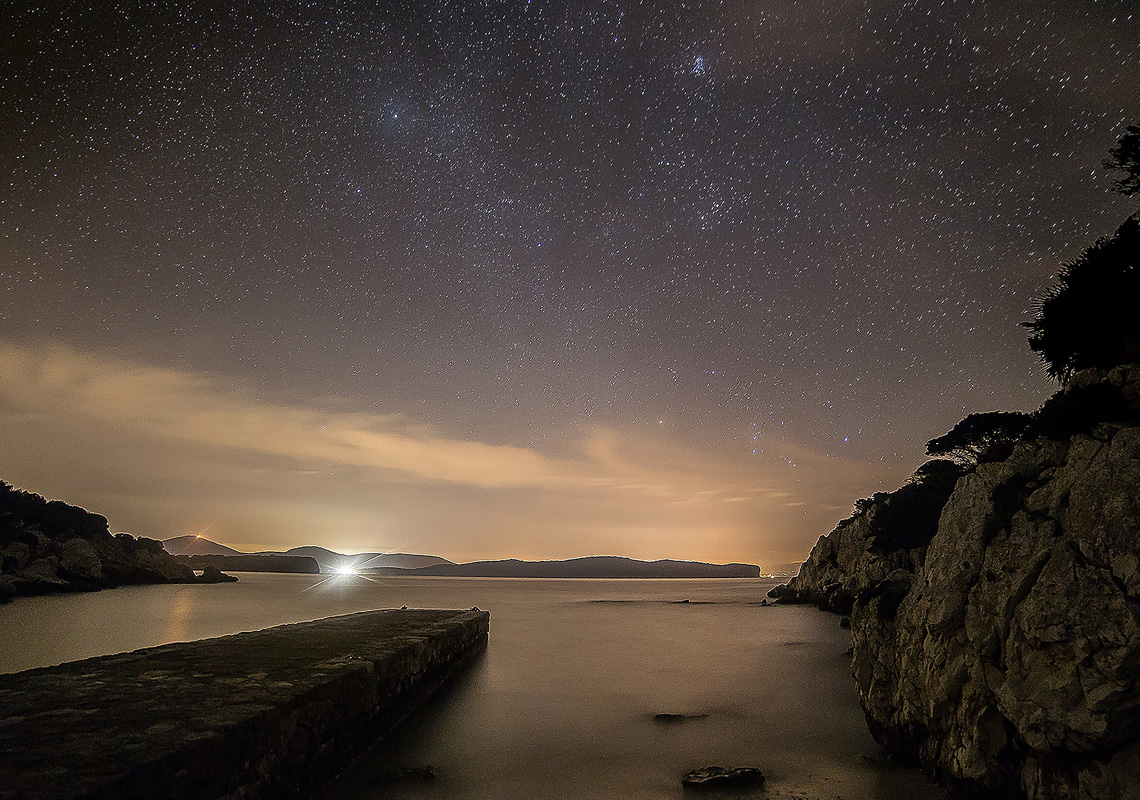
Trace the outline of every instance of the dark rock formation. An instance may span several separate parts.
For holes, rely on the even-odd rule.
[[[729,768],[717,766],[712,766],[689,771],[681,780],[685,788],[695,789],[754,788],[763,785],[765,778],[761,770],[753,767],[741,767]]]
[[[691,720],[707,718],[708,714],[704,713],[656,713],[653,721],[668,724],[679,724]]]
[[[209,565],[205,565],[198,580],[202,583],[212,583],[235,582],[239,579],[224,573],[216,567]]]
[[[92,591],[124,584],[191,583],[199,581],[190,567],[175,561],[157,541],[123,534],[111,535],[106,517],[57,501],[48,501],[39,495],[18,490],[0,481],[0,602],[21,596],[74,591]]]
[[[852,602],[853,669],[871,733],[892,753],[919,763],[957,788],[989,797],[1104,800],[1129,796],[1140,782],[1140,368],[1126,365],[1110,371],[1081,373],[1039,412],[1032,428],[1005,460],[981,465],[958,480],[928,544],[899,558],[875,557],[870,542],[853,537],[850,522],[813,551],[812,567],[794,591],[834,599],[837,584]]]

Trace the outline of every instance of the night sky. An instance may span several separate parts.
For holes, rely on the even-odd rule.
[[[863,496],[900,485],[923,459],[924,444],[972,411],[1035,409],[1053,389],[1018,326],[1064,261],[1119,225],[1135,204],[1113,194],[1101,163],[1127,124],[1140,122],[1140,8],[1133,0],[634,2],[533,2],[44,4],[0,11],[0,479],[107,514],[113,529],[159,538],[195,533],[247,550],[315,543],[338,549],[428,552],[458,560],[610,554],[774,563],[798,559]]]

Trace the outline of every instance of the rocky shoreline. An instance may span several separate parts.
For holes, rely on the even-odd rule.
[[[164,550],[161,542],[143,537],[137,538],[128,534],[111,534],[106,517],[57,500],[49,501],[39,495],[19,490],[0,481],[0,603],[18,596],[30,596],[64,592],[93,591],[129,584],[213,583],[237,580],[209,566],[199,575],[188,565],[177,561]]]
[[[1080,372],[1034,418],[1026,433],[999,459],[961,468],[955,477],[946,466],[933,481],[920,474],[897,492],[863,501],[854,516],[820,539],[795,579],[771,593],[781,602],[807,602],[850,616],[853,642],[852,670],[872,735],[893,755],[921,765],[936,778],[968,795],[1056,800],[1079,797],[1094,800],[1125,797],[1140,783],[1140,422],[1140,365]]]

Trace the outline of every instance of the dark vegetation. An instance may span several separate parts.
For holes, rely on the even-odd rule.
[[[855,516],[871,512],[868,518],[872,551],[882,554],[927,546],[936,532],[940,514],[957,481],[969,469],[950,459],[934,459],[923,464],[904,485],[893,492],[882,492],[855,502]]]
[[[0,480],[0,602],[16,596],[73,591],[91,591],[125,584],[188,583],[201,581],[188,566],[175,562],[156,540],[124,534],[111,534],[106,517],[57,500],[49,501],[40,495],[20,490]],[[213,580],[223,579],[213,572]]]
[[[1079,370],[1092,367],[1106,369],[1140,360],[1140,315],[1137,310],[1140,293],[1140,214],[1134,214],[1111,236],[1101,237],[1075,260],[1065,265],[1056,282],[1040,302],[1036,319],[1022,324],[1030,330],[1029,344],[1046,363],[1050,375],[1064,384]],[[1129,197],[1140,192],[1140,127],[1129,126],[1104,165],[1124,174],[1116,182],[1115,190]]]
[[[1140,409],[1126,397],[1120,388],[1110,383],[1095,383],[1083,386],[1074,387],[1054,395],[1033,415],[1029,435],[1033,437],[1044,437],[1060,441],[1076,434],[1091,434],[1102,423],[1127,425],[1140,423]]]
[[[975,466],[980,463],[1004,459],[1009,453],[1013,445],[1030,427],[1032,415],[1022,412],[1000,412],[973,413],[955,425],[953,429],[944,435],[931,440],[927,444],[927,456],[947,456],[965,466]]]
[[[1140,126],[1131,125],[1127,127],[1125,132],[1118,141],[1118,145],[1110,150],[1109,157],[1103,164],[1106,168],[1124,173],[1117,180],[1115,190],[1126,196],[1131,196],[1140,192]]]
[[[1137,302],[1140,297],[1140,216],[1133,215],[1112,236],[1101,238],[1065,267],[1040,304],[1037,319],[1024,324],[1030,329],[1029,344],[1047,364],[1050,376],[1066,384],[1075,372],[1090,367],[1107,368],[1140,360],[1140,317]]]

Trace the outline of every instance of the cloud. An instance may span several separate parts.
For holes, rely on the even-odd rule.
[[[312,408],[268,402],[226,386],[209,376],[117,361],[57,346],[38,350],[3,344],[0,348],[0,400],[28,414],[52,414],[126,427],[157,437],[294,459],[401,472],[411,478],[497,488],[579,483],[583,480],[582,466],[558,461],[526,448],[450,438],[408,423],[399,416],[328,412]]]
[[[768,456],[750,456],[750,448],[696,446],[660,433],[601,427],[552,451],[454,436],[401,415],[337,410],[266,398],[221,376],[155,366],[61,346],[30,347],[0,342],[0,421],[8,441],[0,460],[3,476],[28,488],[89,505],[133,532],[162,537],[195,530],[211,522],[221,541],[257,548],[316,543],[347,549],[405,545],[454,557],[564,557],[602,552],[648,557],[760,560],[771,546],[773,562],[795,557],[834,521],[834,511],[874,487],[879,467],[827,456],[802,445],[769,439]]]

